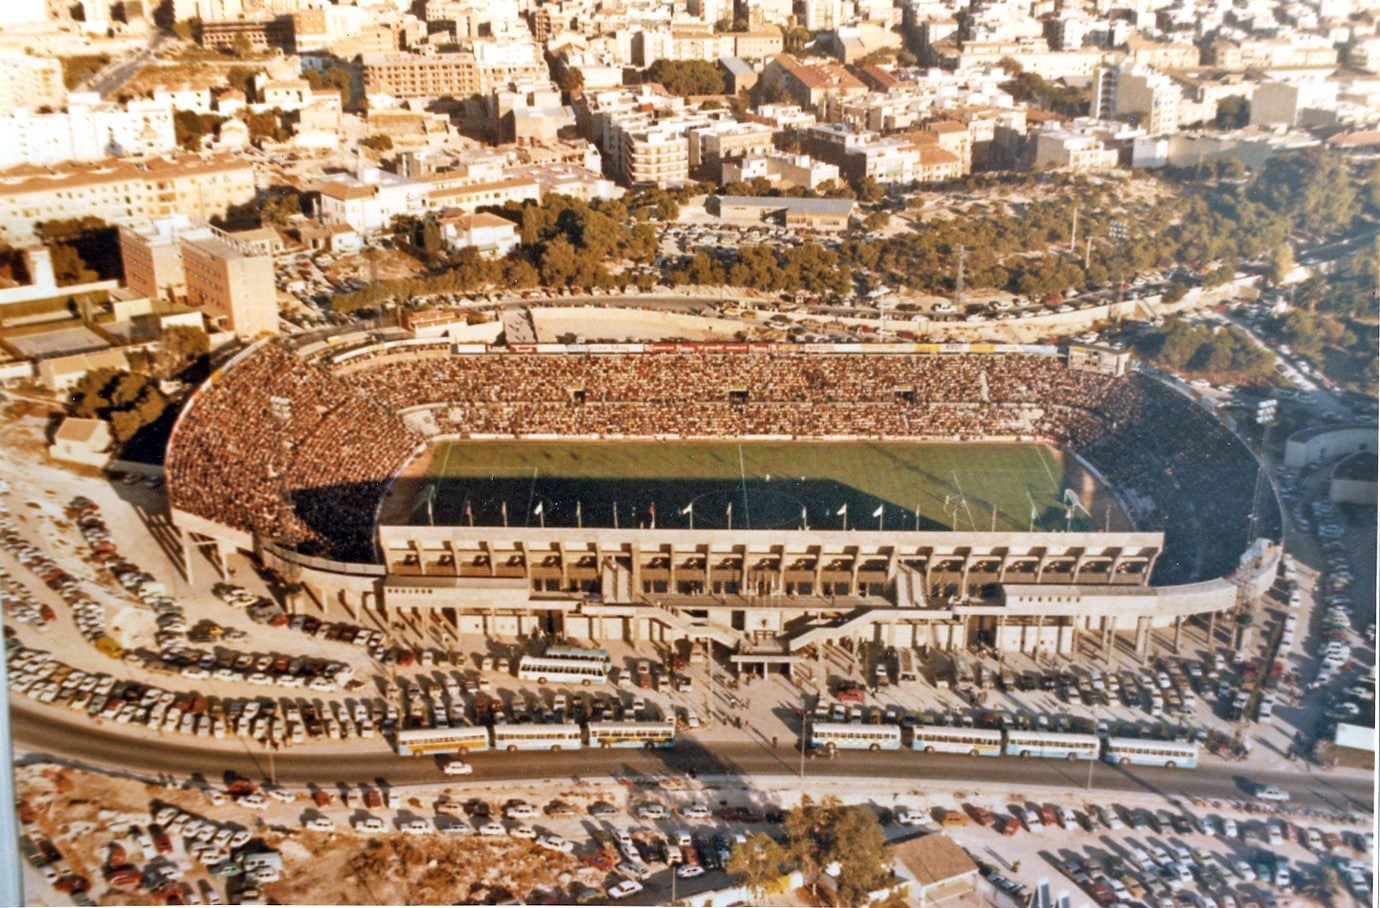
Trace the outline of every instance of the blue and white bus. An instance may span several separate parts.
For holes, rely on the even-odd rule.
[[[400,730],[396,735],[397,751],[400,756],[429,755],[433,754],[481,752],[489,749],[489,729],[480,726],[468,727]]]
[[[815,747],[831,747],[836,749],[901,750],[901,729],[898,725],[877,724],[818,722],[810,726],[810,746]]]
[[[1004,753],[1009,756],[1088,760],[1097,760],[1101,750],[1101,738],[1095,735],[1014,730],[1006,732],[1005,748]]]
[[[1112,765],[1148,765],[1172,768],[1195,768],[1198,760],[1198,744],[1190,742],[1173,742],[1117,737],[1108,737],[1106,741],[1104,760]]]
[[[675,746],[675,720],[668,719],[654,722],[592,722],[587,725],[587,745],[591,747],[612,748],[670,748]]]
[[[557,751],[582,749],[583,737],[581,725],[574,723],[532,724],[511,724],[503,723],[492,726],[493,749],[502,751],[537,750]]]
[[[912,731],[911,749],[928,753],[955,753],[976,756],[1000,756],[1002,752],[1002,731],[993,729],[982,729],[933,725],[929,726],[916,726]]]

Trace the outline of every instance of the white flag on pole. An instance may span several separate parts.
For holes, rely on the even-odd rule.
[[[875,511],[872,514],[873,517],[881,517],[884,512],[884,505],[879,505]]]
[[[542,515],[544,512],[544,502],[538,502],[533,512],[534,515]]]
[[[836,515],[841,516],[847,513],[848,509],[847,503],[845,503],[836,511]]]
[[[680,510],[680,515],[685,515],[691,513],[693,510],[693,501]]]

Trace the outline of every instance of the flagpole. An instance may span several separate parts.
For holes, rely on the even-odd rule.
[[[994,503],[992,511],[992,516],[991,531],[994,532],[996,531],[997,512],[997,506]]]
[[[501,504],[501,509],[504,528],[508,527],[508,514],[506,504],[506,499]]]
[[[468,524],[472,528],[474,525],[474,519],[472,511],[472,507],[468,499],[466,499],[465,508]]]
[[[921,524],[921,514],[920,505],[918,502],[915,509],[915,531],[919,533]]]
[[[878,518],[879,522],[879,532],[883,530],[883,526],[885,517],[884,510],[884,505],[878,508],[879,512]]]
[[[577,528],[582,529],[582,506],[581,501],[577,499],[576,517],[577,519]]]
[[[732,502],[729,501],[726,509],[727,529],[731,531],[732,529]]]
[[[619,528],[618,506],[616,500],[613,504],[613,519],[615,530]]]

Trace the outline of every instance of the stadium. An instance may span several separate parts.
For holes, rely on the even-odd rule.
[[[1212,414],[1176,389],[1146,374],[1046,346],[669,344],[480,346],[414,338],[399,333],[261,340],[224,365],[189,399],[170,440],[166,462],[172,521],[181,535],[188,574],[198,548],[221,564],[227,550],[249,551],[301,592],[300,607],[389,627],[399,615],[450,634],[559,635],[589,640],[715,641],[741,662],[786,663],[814,641],[853,638],[904,646],[964,647],[975,643],[1039,654],[1070,653],[1085,635],[1108,653],[1118,637],[1143,654],[1152,631],[1228,611],[1274,582],[1281,514],[1251,450]]]

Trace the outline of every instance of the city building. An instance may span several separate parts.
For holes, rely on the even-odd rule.
[[[474,248],[486,256],[503,257],[519,244],[515,223],[497,215],[485,212],[469,214],[443,214],[438,220],[443,241],[453,249]]]
[[[92,216],[118,226],[135,226],[178,213],[198,222],[224,215],[228,207],[252,201],[257,191],[252,163],[242,157],[189,155],[171,159],[157,158],[135,163],[109,160],[88,164],[70,164],[47,168],[23,165],[0,172],[0,238],[11,243],[32,238],[34,225],[44,221]]]
[[[851,199],[819,199],[776,197],[733,196],[710,196],[706,209],[726,220],[754,221],[771,220],[790,228],[836,232],[848,228],[855,204]]]
[[[485,94],[510,83],[526,83],[548,80],[548,69],[535,43],[518,41],[508,42],[476,41],[465,51],[424,55],[404,53],[366,54],[362,57],[365,92],[371,94],[381,94],[397,98],[429,98],[444,97],[465,98]]]
[[[167,101],[133,100],[124,105],[102,101],[97,93],[73,93],[67,96],[67,110],[60,112],[42,112],[23,109],[9,110],[0,117],[0,131],[7,139],[0,143],[0,168],[26,164],[43,166],[70,161],[97,161],[105,158],[165,154],[177,150],[172,107]]]
[[[207,228],[207,236],[179,238],[187,291],[186,304],[202,312],[212,330],[229,331],[246,340],[278,332],[278,304],[271,256],[260,253],[216,228]]]
[[[44,107],[57,108],[63,104],[66,96],[61,61],[54,58],[14,52],[0,53],[0,111],[11,112],[40,109]]]

